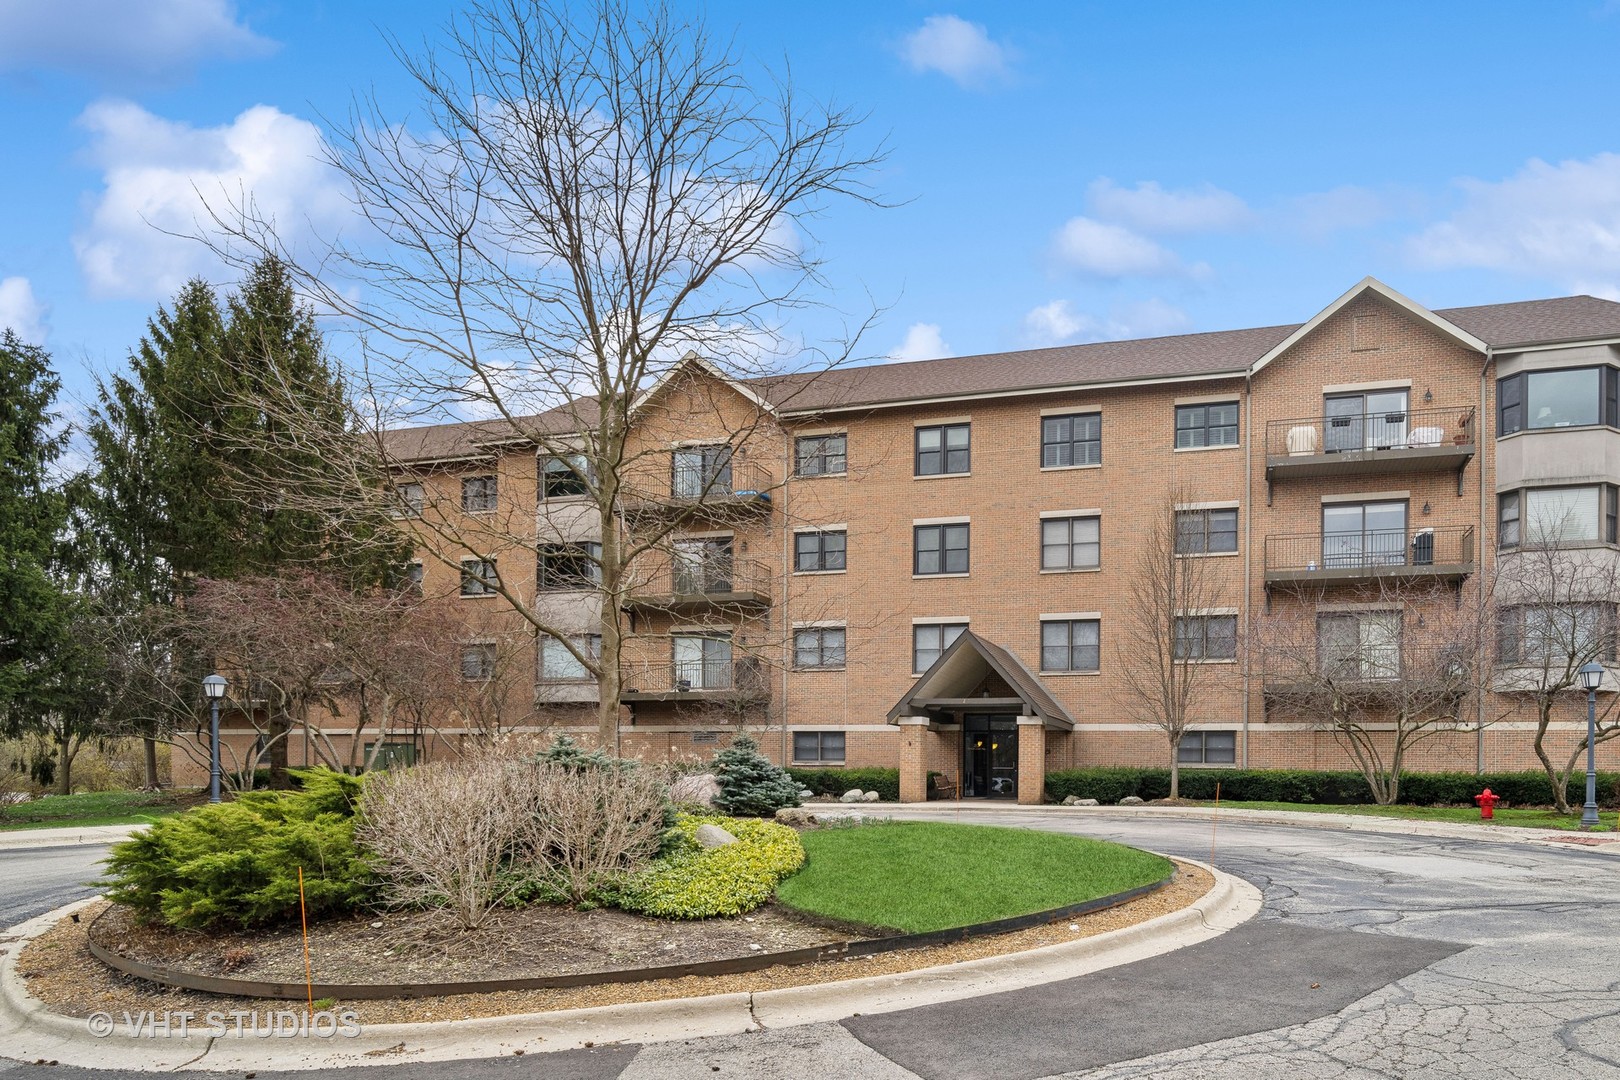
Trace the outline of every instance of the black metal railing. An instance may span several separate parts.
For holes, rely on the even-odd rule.
[[[769,594],[772,577],[765,566],[756,560],[716,554],[689,560],[678,556],[663,562],[644,579],[635,583],[630,590],[630,600],[637,602],[687,602],[727,596],[765,596]]]
[[[1430,450],[1447,447],[1471,446],[1475,443],[1476,411],[1473,406],[1456,408],[1434,408],[1419,410],[1395,410],[1274,420],[1267,423],[1265,451],[1268,457],[1304,456],[1375,451]]]
[[[1265,541],[1264,569],[1268,572],[1333,572],[1336,577],[1363,570],[1369,578],[1396,568],[1452,567],[1473,565],[1475,557],[1475,528],[1467,526],[1388,530],[1370,530],[1348,533],[1323,533],[1268,536]]]
[[[1363,686],[1370,690],[1399,684],[1418,692],[1433,690],[1463,692],[1477,672],[1466,650],[1455,646],[1419,645],[1393,642],[1385,644],[1366,644],[1350,647],[1337,647],[1322,642],[1312,651],[1301,650],[1301,656],[1290,656],[1285,649],[1271,655],[1263,676],[1267,686],[1311,685],[1348,688]]]
[[[750,656],[730,657],[708,657],[627,665],[622,678],[624,692],[629,695],[645,696],[680,695],[702,693],[759,695],[768,690],[765,666],[759,658]]]

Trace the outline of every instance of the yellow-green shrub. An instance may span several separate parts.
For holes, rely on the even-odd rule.
[[[680,814],[672,831],[665,854],[624,886],[614,900],[618,907],[657,917],[685,919],[739,915],[771,900],[777,885],[803,865],[806,854],[795,830],[767,821],[711,815]],[[695,839],[696,828],[705,823],[717,825],[737,837],[738,842],[710,849],[700,848]]]

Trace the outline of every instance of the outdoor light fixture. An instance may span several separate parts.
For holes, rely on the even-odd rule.
[[[1581,828],[1593,828],[1599,824],[1598,810],[1596,802],[1596,782],[1595,749],[1596,738],[1595,711],[1596,692],[1602,681],[1605,671],[1604,666],[1594,661],[1583,665],[1578,672],[1580,683],[1588,694],[1587,747],[1586,791],[1581,820]]]
[[[217,674],[211,674],[202,680],[204,693],[209,702],[211,712],[210,803],[217,803],[221,801],[221,766],[219,736],[219,703],[225,694],[228,685],[227,680]]]

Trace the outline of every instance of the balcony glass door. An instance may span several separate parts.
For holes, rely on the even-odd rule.
[[[1408,438],[1408,390],[1400,389],[1329,397],[1325,399],[1325,448],[1328,453],[1398,448],[1406,446]]]
[[[674,677],[677,691],[730,689],[732,668],[732,642],[726,638],[691,636],[676,636],[674,640]]]
[[[1384,681],[1396,679],[1400,673],[1400,615],[1397,611],[1321,615],[1318,620],[1318,662],[1325,674],[1338,681]]]
[[[674,450],[672,493],[677,498],[695,499],[711,495],[726,495],[731,493],[731,448],[724,445],[684,447]]]
[[[1323,507],[1323,565],[1327,568],[1343,568],[1404,565],[1406,561],[1406,524],[1407,504],[1403,502],[1379,502],[1376,503],[1329,505]]]
[[[728,538],[723,539],[679,540],[675,542],[673,563],[674,593],[681,595],[700,595],[732,592],[732,541]]]

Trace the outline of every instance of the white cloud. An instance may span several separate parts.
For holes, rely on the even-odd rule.
[[[990,80],[1005,77],[1013,54],[1006,46],[991,40],[984,26],[966,21],[953,14],[927,16],[920,28],[905,36],[900,45],[900,53],[913,70],[921,72],[938,71],[964,87],[974,87]]]
[[[24,342],[37,345],[44,343],[48,332],[45,322],[46,308],[35,296],[30,282],[26,277],[16,276],[0,279],[0,331],[9,328]]]
[[[1120,225],[1078,215],[1065,223],[1054,238],[1053,250],[1060,263],[1070,269],[1101,278],[1186,276],[1205,277],[1210,269],[1204,264],[1188,266],[1173,252],[1149,238]]]
[[[1211,232],[1238,228],[1250,223],[1254,216],[1242,198],[1207,183],[1195,188],[1166,190],[1156,181],[1141,181],[1133,188],[1122,188],[1105,176],[1093,182],[1088,188],[1087,203],[1093,215],[1102,220],[1119,224],[1150,234]]]
[[[226,125],[204,129],[159,117],[130,102],[112,101],[91,105],[79,120],[92,134],[90,156],[102,170],[104,189],[95,201],[88,224],[73,238],[78,261],[92,293],[102,297],[162,298],[173,294],[189,276],[218,274],[219,262],[194,238],[212,225],[204,201],[218,210],[245,196],[252,199],[261,215],[276,222],[280,239],[295,249],[315,231],[331,232],[351,218],[351,206],[334,172],[319,160],[321,136],[314,124],[265,105],[250,107]]]
[[[1321,192],[1303,194],[1283,201],[1273,212],[1274,219],[1286,229],[1314,240],[1323,239],[1337,232],[1364,229],[1395,216],[1403,208],[1397,204],[1413,202],[1409,196],[1405,198],[1352,185],[1345,185]]]
[[[0,71],[64,69],[103,78],[169,79],[199,60],[261,55],[273,50],[275,43],[254,33],[237,18],[232,0],[11,0],[0,4]]]
[[[910,361],[940,358],[954,355],[951,347],[943,340],[940,327],[936,324],[926,323],[916,323],[909,327],[902,343],[889,354],[889,359],[896,361]]]
[[[1046,347],[1076,343],[1149,337],[1188,332],[1192,322],[1184,311],[1158,298],[1116,305],[1105,318],[1076,311],[1068,300],[1060,299],[1035,307],[1024,316],[1023,326],[1025,340],[1031,347]]]
[[[1431,267],[1470,267],[1506,271],[1555,280],[1567,287],[1613,293],[1620,284],[1620,154],[1602,153],[1588,159],[1551,164],[1534,158],[1512,176],[1494,183],[1471,178],[1458,181],[1463,203],[1449,219],[1428,227],[1408,241],[1408,251],[1419,264]]]

